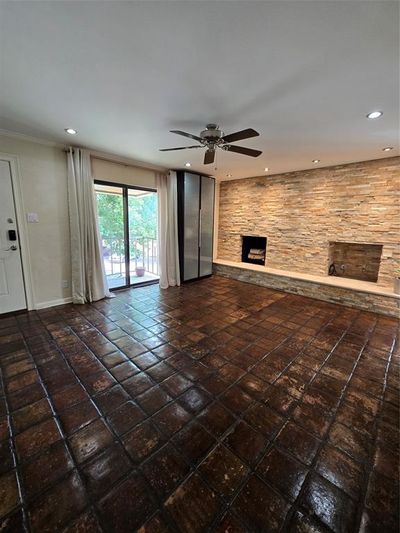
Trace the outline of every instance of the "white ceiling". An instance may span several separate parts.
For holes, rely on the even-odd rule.
[[[311,160],[318,157],[321,166],[383,157],[399,154],[399,3],[395,1],[324,0],[314,1],[204,1],[147,1],[138,2],[20,1],[0,2],[1,36],[1,128],[60,142],[70,142],[171,168],[181,167],[189,160],[194,169],[208,172],[224,179],[229,172],[233,178],[262,175],[266,166],[274,173],[313,167]],[[198,134],[207,122],[217,122],[226,133],[250,127],[260,131],[260,137],[236,143],[264,151],[257,159],[219,151],[216,167],[202,165],[203,150],[161,153],[158,148],[196,144],[169,132],[172,128]],[[377,108],[385,113],[379,120],[366,120],[365,114]],[[76,128],[79,134],[72,138],[63,133],[66,126]],[[388,154],[381,151],[384,146],[396,147]]]

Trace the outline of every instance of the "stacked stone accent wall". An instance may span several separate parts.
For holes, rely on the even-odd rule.
[[[400,233],[400,156],[377,160],[288,173],[222,182],[220,189],[218,248],[218,258],[241,262],[241,235],[258,235],[267,237],[266,265],[273,268],[324,275],[328,272],[329,241],[339,241],[361,243],[374,243],[383,245],[378,285],[392,288],[395,269],[400,267],[399,237]]]

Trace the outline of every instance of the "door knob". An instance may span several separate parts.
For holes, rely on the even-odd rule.
[[[12,250],[10,251],[15,251],[17,250],[17,246],[15,245],[10,246],[8,249],[4,250],[6,251],[8,251]]]

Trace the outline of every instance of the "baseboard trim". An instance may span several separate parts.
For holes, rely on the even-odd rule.
[[[37,310],[63,305],[70,303],[72,303],[72,297],[67,297],[69,298],[63,298],[44,302],[36,303],[35,306],[35,310]]]

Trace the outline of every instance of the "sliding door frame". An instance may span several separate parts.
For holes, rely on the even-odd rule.
[[[157,189],[152,188],[128,185],[120,183],[101,180],[94,180],[94,185],[98,184],[99,185],[119,187],[122,189],[122,193],[124,224],[124,239],[125,261],[125,274],[126,284],[118,287],[111,288],[108,290],[112,291],[130,288],[145,286],[159,283],[159,280],[152,280],[131,284],[130,275],[130,255],[129,232],[129,220],[128,197],[128,189],[157,193]]]

